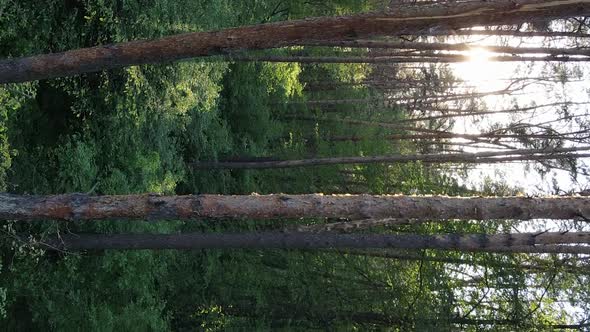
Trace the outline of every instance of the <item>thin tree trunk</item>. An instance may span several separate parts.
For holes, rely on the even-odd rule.
[[[461,117],[479,116],[486,115],[490,115],[510,113],[514,113],[527,112],[532,110],[536,110],[540,108],[559,106],[565,106],[574,104],[578,105],[578,104],[582,105],[589,104],[589,102],[572,103],[568,102],[558,103],[544,104],[535,106],[511,109],[503,110],[492,111],[464,110],[431,110],[431,111],[445,112],[444,114],[421,117],[412,118],[396,120],[397,123],[410,123],[422,121],[428,121]]]
[[[349,233],[360,230],[364,230],[380,226],[386,226],[407,225],[412,223],[412,220],[389,219],[374,219],[362,220],[346,221],[323,224],[301,225],[296,226],[295,230],[301,232],[310,232],[314,233],[331,232]]]
[[[214,162],[202,161],[194,162],[190,164],[194,169],[272,169],[332,165],[363,164],[388,163],[389,164],[414,162],[418,161],[424,163],[464,163],[473,164],[494,163],[547,160],[570,159],[587,158],[590,154],[585,154],[563,153],[559,152],[561,148],[547,150],[527,150],[531,153],[517,153],[524,150],[510,150],[474,153],[425,154],[421,155],[403,155],[381,156],[351,157],[337,157],[291,160],[281,160],[261,162]],[[580,148],[565,148],[565,151],[575,149]],[[585,147],[581,150],[587,150],[590,148]]]
[[[392,42],[382,41],[364,40],[348,41],[344,40],[342,41],[328,41],[312,42],[305,45],[308,46],[350,47],[359,48],[375,48],[392,49],[430,51],[470,51],[474,48],[478,48],[486,50],[490,52],[498,53],[519,54],[546,54],[555,56],[558,55],[573,55],[590,56],[590,49],[586,48],[557,48],[535,47],[521,47],[499,46],[491,46],[487,45],[483,46],[459,43],[460,44],[438,43],[414,42]]]
[[[323,105],[359,104],[366,104],[374,101],[387,103],[391,103],[416,99],[424,103],[444,102],[483,97],[497,95],[511,94],[513,92],[517,91],[517,89],[504,89],[500,90],[485,92],[478,92],[442,95],[429,95],[422,97],[404,97],[386,98],[382,97],[357,99],[329,99],[323,100],[295,101],[287,102],[290,104]]]
[[[430,57],[423,54],[417,54],[415,57],[410,54],[404,56],[358,56],[354,57],[332,56],[285,56],[263,55],[233,55],[222,58],[231,61],[254,62],[297,63],[395,63],[458,63],[471,61],[473,59],[468,55],[446,54],[432,54]],[[590,57],[551,56],[542,56],[538,57],[532,56],[492,56],[486,59],[489,62],[585,62],[590,61]]]
[[[149,249],[238,249],[309,249],[332,248],[387,248],[455,250],[473,252],[519,252],[521,247],[535,248],[555,244],[573,244],[572,248],[579,248],[582,252],[590,247],[581,244],[590,244],[590,233],[520,233],[514,234],[420,235],[411,234],[395,235],[369,234],[324,234],[302,233],[279,233],[208,234],[197,233],[191,234],[110,234],[106,235],[88,234],[66,234],[54,239],[47,239],[34,245],[47,249],[70,251],[81,250],[100,250],[109,249],[126,250]]]
[[[394,129],[398,131],[404,131],[422,133],[418,135],[414,134],[402,134],[388,135],[388,139],[427,139],[462,138],[480,143],[486,143],[495,144],[506,147],[497,141],[485,141],[481,139],[505,138],[533,137],[540,138],[544,135],[549,134],[535,135],[505,134],[497,134],[497,132],[504,131],[510,131],[515,128],[501,128],[490,133],[478,134],[462,134],[432,129],[404,126],[394,123],[379,122],[350,119],[345,119],[335,118],[331,119],[300,116],[284,116],[285,119],[291,119],[304,121],[323,122],[338,122],[356,125],[378,126],[378,127]],[[583,131],[574,132],[561,135],[555,134],[550,135],[552,138],[561,137],[565,138],[570,135],[585,133],[588,131],[582,130]]]
[[[428,87],[418,87],[399,85],[394,84],[396,83],[374,84],[364,86],[364,84],[360,84],[352,85],[353,84],[339,85],[337,82],[332,85],[314,85],[306,84],[304,90],[310,92],[316,92],[335,91],[343,89],[355,89],[356,87],[363,88],[368,87],[381,90],[385,90],[390,93],[393,92],[407,92],[411,89],[424,89]],[[476,86],[461,86],[461,88],[479,88]]]
[[[476,197],[468,198],[427,196],[423,197],[410,196],[334,195],[309,194],[305,195],[237,195],[233,196],[211,195],[185,196],[129,195],[117,196],[90,196],[82,194],[43,196],[23,196],[7,194],[0,194],[0,219],[9,220],[70,220],[74,221],[114,219],[129,220],[175,220],[239,218],[260,219],[297,218],[396,219],[439,220],[459,219],[470,220],[513,219],[521,220],[540,219],[565,219],[588,218],[590,214],[590,197],[562,197],[540,198],[516,197]]]
[[[366,14],[340,17],[317,18],[302,20],[272,23],[208,32],[187,33],[148,41],[137,41],[80,49],[59,53],[7,60],[0,62],[0,83],[19,82],[65,76],[135,65],[173,61],[187,58],[228,53],[232,51],[262,49],[298,45],[310,40],[334,40],[368,38],[373,36],[423,34],[430,28],[443,29],[455,29],[486,25],[507,25],[539,20],[546,21],[552,19],[590,15],[590,0],[572,0],[568,1],[556,0],[497,0],[492,2],[472,2],[458,3],[453,6],[437,5],[426,7],[403,7],[394,12]]]
[[[555,244],[555,245],[524,246],[515,246],[510,249],[504,249],[500,248],[487,251],[490,252],[518,253],[539,254],[543,253],[580,254],[590,254],[590,247],[586,245],[587,246],[582,246],[560,245]]]
[[[580,266],[566,263],[562,261],[549,261],[541,263],[530,264],[526,263],[511,263],[495,261],[483,262],[470,259],[448,257],[428,256],[416,253],[398,250],[384,249],[370,250],[372,249],[349,249],[347,250],[338,250],[337,252],[348,255],[398,260],[403,261],[420,261],[438,263],[465,265],[474,266],[489,267],[501,269],[511,269],[532,271],[540,273],[555,272],[561,271],[574,274],[589,274],[590,270],[588,266]]]
[[[321,86],[327,85],[331,86],[335,84],[342,85],[371,85],[388,84],[404,86],[427,87],[431,86],[434,83],[444,84],[459,83],[469,83],[471,80],[466,80],[454,79],[450,80],[438,79],[434,80],[416,79],[402,79],[394,77],[389,78],[385,78],[382,80],[375,78],[358,82],[351,82],[329,81],[326,80],[322,81],[309,81],[305,84]],[[530,81],[553,82],[561,82],[562,78],[558,76],[546,77],[537,76],[539,77],[525,77],[511,78],[485,79],[480,81],[487,82],[507,81],[512,82],[516,81],[519,82]],[[577,80],[574,82],[580,82],[583,80]]]
[[[559,31],[524,31],[502,30],[473,30],[463,29],[461,30],[455,30],[451,31],[437,30],[425,32],[420,34],[422,36],[448,36],[452,35],[463,36],[502,36],[530,38],[531,37],[544,37],[559,38],[563,37],[570,38],[590,38],[590,34],[586,34],[577,32]]]
[[[399,327],[403,330],[413,330],[417,324],[424,324],[431,325],[432,329],[447,330],[443,327],[450,325],[475,326],[482,328],[488,326],[507,326],[536,328],[537,330],[574,329],[581,330],[586,327],[590,327],[590,323],[570,324],[548,324],[541,322],[532,322],[526,319],[478,318],[473,319],[466,316],[459,317],[455,316],[432,318],[414,315],[403,315],[369,311],[340,311],[330,307],[321,309],[310,307],[285,304],[278,307],[270,307],[264,311],[263,317],[274,322],[300,322],[305,321],[311,324],[306,328],[313,328],[320,329],[328,323],[338,326],[337,322],[355,323],[363,327],[370,326],[373,330],[377,327],[386,328]],[[233,316],[241,317],[258,318],[262,316],[251,309],[256,305],[252,303],[235,303],[223,305],[223,312]],[[381,287],[369,281],[365,283],[372,286],[370,290],[375,290],[374,286]],[[293,327],[293,325],[287,324],[272,327]],[[344,281],[349,285],[356,281]],[[334,276],[329,276],[334,280]]]
[[[376,137],[366,138],[358,136],[333,136],[326,139],[327,141],[338,142],[351,141],[356,142],[368,139],[372,140],[376,139],[399,140],[428,140],[460,138],[469,139],[493,139],[516,138],[555,139],[575,140],[576,138],[572,137],[570,133],[558,134],[527,134],[523,135],[517,134],[465,134],[441,132],[436,134],[401,134],[389,135],[381,137]],[[445,143],[447,142],[441,142],[433,141],[432,144]]]
[[[510,319],[494,318],[488,319],[482,318],[476,319],[454,316],[446,318],[442,317],[432,318],[410,315],[403,316],[371,311],[341,311],[323,307],[321,311],[315,308],[282,305],[279,310],[265,310],[263,317],[273,322],[286,322],[286,325],[275,325],[271,327],[294,327],[288,323],[305,321],[311,324],[305,327],[320,329],[328,323],[335,325],[339,322],[354,323],[363,327],[370,326],[373,330],[377,327],[390,329],[396,327],[406,330],[414,330],[417,324],[422,324],[430,325],[432,330],[446,330],[444,327],[457,325],[483,328],[491,326],[511,326],[520,329],[524,326],[542,331],[558,329],[572,329],[581,330],[586,327],[590,327],[590,323],[572,324],[548,324],[541,322],[531,322],[524,319]],[[252,310],[253,304],[244,305],[240,303],[227,305],[223,307],[223,312],[233,316],[241,317],[258,318],[262,316]],[[370,283],[371,290],[374,290],[374,284]]]

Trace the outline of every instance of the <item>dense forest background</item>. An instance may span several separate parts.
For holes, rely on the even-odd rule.
[[[457,179],[468,171],[468,166],[429,165],[418,162],[401,164],[335,165],[310,168],[254,170],[208,170],[191,167],[191,162],[216,160],[249,161],[437,152],[449,147],[437,144],[422,145],[406,140],[372,139],[400,133],[395,128],[338,121],[343,118],[394,124],[408,115],[400,108],[376,102],[374,106],[309,104],[309,100],[379,99],[383,91],[359,82],[375,79],[377,66],[365,64],[310,64],[228,61],[224,56],[167,64],[138,66],[79,76],[0,86],[0,189],[18,194],[47,194],[68,193],[107,194],[155,193],[159,194],[342,193],[477,195],[509,195],[521,191],[501,181],[482,180],[479,188],[468,188]],[[202,220],[190,222],[31,222],[1,221],[0,322],[3,330],[173,331],[270,330],[471,330],[537,330],[583,320],[589,311],[588,267],[573,266],[566,256],[540,256],[422,251],[333,251],[244,250],[48,252],[26,245],[16,234],[26,234],[127,233],[228,232],[289,229],[302,220],[252,221],[239,222]],[[314,16],[328,16],[382,9],[386,5],[377,1],[217,0],[113,0],[0,0],[0,58],[9,58],[175,34]],[[511,228],[510,221],[484,223],[428,223],[372,227],[381,233],[488,232]],[[416,81],[438,75],[438,84],[427,89],[442,92],[456,79],[444,66],[428,65],[417,71]],[[332,55],[333,49],[305,47],[291,49],[308,56]],[[284,49],[260,52],[260,55],[284,55]],[[305,220],[311,226],[325,221]],[[399,70],[391,66],[378,73]]]

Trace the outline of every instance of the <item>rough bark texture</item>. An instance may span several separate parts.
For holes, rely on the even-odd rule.
[[[401,7],[390,13],[376,13],[343,17],[319,18],[266,24],[208,32],[187,33],[149,41],[136,41],[16,59],[0,61],[0,83],[19,82],[65,76],[116,68],[125,66],[170,61],[193,57],[227,53],[237,50],[261,49],[284,46],[297,45],[309,40],[329,40],[366,38],[381,35],[397,35],[420,34],[429,30],[448,30],[483,25],[515,24],[536,20],[543,20],[579,16],[586,16],[590,14],[590,0],[497,0],[492,2],[464,2],[448,6],[444,4],[420,7]]]
[[[497,251],[510,250],[514,247],[533,247],[549,244],[585,244],[590,243],[590,233],[581,233],[545,233],[539,234],[527,233],[509,234],[425,235],[406,234],[396,235],[370,234],[324,234],[302,233],[255,233],[233,234],[155,234],[63,235],[58,239],[39,242],[39,246],[63,250],[124,249],[205,249],[250,248],[267,249],[274,248],[297,249],[340,248],[392,248],[415,249],[431,249],[473,251]]]
[[[586,157],[588,154],[571,154],[570,152],[590,150],[589,146],[578,148],[561,148],[540,150],[536,149],[518,149],[503,151],[495,151],[472,153],[431,154],[411,155],[376,156],[358,157],[343,157],[290,160],[269,161],[257,162],[208,162],[204,161],[192,163],[193,168],[198,169],[255,169],[288,168],[313,166],[345,164],[401,163],[407,163],[417,161],[428,163],[446,163],[450,162],[467,163],[493,163],[502,162],[575,158]]]
[[[383,196],[363,195],[326,195],[318,194],[296,195],[226,195],[170,196],[140,195],[105,196],[90,196],[82,194],[57,195],[53,196],[21,196],[2,193],[0,197],[0,219],[15,220],[90,220],[113,219],[181,220],[207,218],[240,218],[263,219],[292,218],[315,218],[380,219],[390,218],[403,219],[436,220],[460,219],[467,220],[512,219],[524,220],[535,219],[573,219],[590,217],[590,197],[553,197],[549,198],[501,197],[485,198],[481,197],[465,198],[438,196],[428,197],[387,195]]]

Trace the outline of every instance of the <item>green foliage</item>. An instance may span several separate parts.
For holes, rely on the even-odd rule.
[[[267,92],[271,97],[271,99],[276,99],[296,97],[302,95],[302,87],[299,81],[299,75],[301,71],[300,65],[296,63],[278,63],[272,64],[263,64],[259,74],[263,85],[267,87]]]
[[[8,141],[8,130],[7,130],[8,114],[13,112],[20,107],[19,100],[11,95],[5,88],[0,88],[0,105],[3,105],[0,108],[0,190],[7,190],[5,180],[7,171],[11,166],[12,160],[11,153]]]
[[[88,257],[73,255],[67,255],[56,261],[41,256],[33,264],[28,257],[23,257],[12,264],[18,263],[18,270],[14,267],[5,274],[11,278],[11,287],[8,291],[8,303],[12,308],[25,306],[32,315],[28,320],[21,320],[26,317],[16,317],[17,312],[12,311],[6,326],[10,329],[23,329],[27,326],[37,329],[111,331],[125,329],[133,331],[144,331],[148,330],[159,331],[167,329],[167,316],[162,314],[164,303],[154,297],[156,290],[154,281],[161,278],[165,271],[166,264],[161,264],[165,257],[150,252],[137,252],[135,253],[108,253],[95,257]],[[101,273],[87,273],[90,271],[101,271]],[[19,293],[13,293],[17,288]]]
[[[236,137],[238,146],[244,150],[250,152],[259,152],[262,147],[266,144],[271,129],[273,125],[270,115],[270,109],[268,105],[268,88],[260,82],[258,71],[263,64],[235,64],[230,69],[224,80],[224,89],[222,95],[223,104],[221,105],[223,118],[229,123],[231,129],[232,135]]]
[[[91,145],[79,140],[74,135],[71,140],[56,149],[58,163],[60,166],[60,173],[58,174],[57,189],[60,192],[90,192],[93,188],[97,180],[97,176],[98,172],[95,160],[96,158],[96,151],[95,147]]]

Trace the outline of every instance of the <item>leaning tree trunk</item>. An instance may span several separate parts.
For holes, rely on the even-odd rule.
[[[533,249],[542,250],[545,245],[560,245],[565,248],[576,249],[585,253],[589,247],[583,246],[568,246],[574,244],[590,244],[590,233],[528,233],[506,234],[428,235],[400,234],[394,235],[372,234],[292,233],[272,232],[270,233],[213,234],[194,233],[190,234],[120,234],[98,235],[81,234],[75,235],[66,234],[54,239],[46,239],[35,244],[44,248],[57,250],[138,249],[229,249],[233,248],[248,249],[270,249],[274,248],[291,249],[350,248],[382,248],[455,250],[475,252],[528,252]]]
[[[107,219],[138,220],[183,220],[213,218],[248,218],[252,219],[311,218],[380,219],[388,218],[426,220],[449,220],[453,219],[472,220],[512,219],[520,220],[539,219],[573,219],[590,217],[590,197],[556,197],[546,198],[512,197],[476,197],[468,198],[427,196],[423,197],[387,195],[383,196],[363,195],[324,195],[318,194],[296,195],[227,195],[168,196],[148,195],[97,196],[77,194],[46,196],[23,196],[7,194],[0,194],[0,219],[13,220],[70,220],[74,221]]]
[[[75,50],[59,53],[8,60],[0,62],[0,83],[19,82],[65,76],[116,68],[125,66],[178,60],[186,58],[228,53],[239,50],[265,49],[277,47],[297,45],[310,40],[330,40],[355,39],[383,35],[397,35],[420,34],[431,29],[456,29],[484,25],[501,25],[579,16],[586,16],[590,14],[590,0],[497,0],[492,2],[463,2],[450,6],[444,4],[425,7],[399,7],[394,11],[386,13],[374,13],[342,17],[319,18],[266,24],[208,32],[200,32],[177,35],[149,41],[136,41]]]

